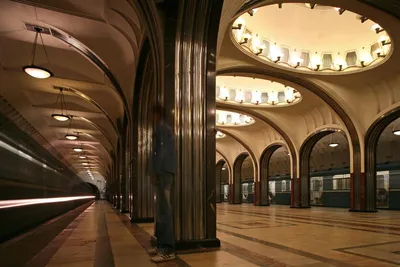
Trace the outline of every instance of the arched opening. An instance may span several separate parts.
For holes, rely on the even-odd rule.
[[[351,184],[349,144],[345,134],[341,131],[334,129],[329,129],[315,133],[310,136],[303,144],[300,150],[300,199],[301,207],[310,207],[310,205],[336,207],[350,207],[350,194]]]
[[[93,195],[95,195],[96,200],[100,199],[100,193],[99,188],[95,185],[91,183],[87,182],[87,183],[90,187],[92,191]]]
[[[242,162],[240,179],[241,185],[242,199],[242,203],[254,203],[254,168],[253,163],[250,157],[248,155]]]
[[[262,204],[267,203],[267,205],[271,204],[286,205],[291,205],[291,187],[290,164],[290,155],[286,147],[279,145],[273,145],[267,149],[263,155],[262,159],[261,178],[261,192]]]
[[[400,154],[397,152],[400,151],[400,119],[398,118],[387,126],[380,135],[378,141],[376,149],[376,207],[379,209],[391,209],[400,210]]]
[[[247,153],[241,153],[236,159],[234,164],[233,177],[233,185],[231,195],[231,199],[230,203],[235,204],[240,204],[244,202],[246,203],[254,202],[254,167],[251,159]]]
[[[223,193],[224,191],[222,187],[222,177],[224,172],[227,172],[226,163],[224,160],[220,160],[216,165],[216,192],[215,190],[216,198],[216,203],[221,203],[223,200]]]

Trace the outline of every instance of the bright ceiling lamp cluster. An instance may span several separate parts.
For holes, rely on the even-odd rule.
[[[300,41],[292,41],[295,43],[278,43],[279,39],[289,40],[288,36],[281,37],[279,32],[274,29],[275,36],[271,36],[268,26],[261,23],[261,19],[268,20],[269,16],[261,12],[265,9],[269,9],[276,8],[276,5],[261,7],[256,14],[245,13],[233,22],[232,33],[234,39],[238,45],[259,58],[271,63],[297,71],[330,72],[337,72],[357,70],[373,65],[382,61],[390,52],[392,43],[390,38],[382,27],[377,24],[373,24],[371,28],[365,28],[366,33],[372,30],[375,34],[360,46],[351,47],[342,50],[336,51],[334,47],[335,44],[330,44],[333,50],[323,47],[319,50],[313,46],[309,47],[295,47]],[[308,8],[318,10],[321,8],[325,13],[330,10],[340,15],[335,19],[338,20],[345,16],[348,21],[349,16],[360,23],[371,24],[371,21],[367,17],[358,15],[340,7],[332,7],[316,5],[317,4],[305,3]],[[278,4],[278,8],[284,10],[286,6],[292,11],[291,7],[298,7],[298,3],[288,3],[286,4]],[[339,39],[335,42],[348,43],[348,41]],[[303,31],[304,33],[303,39],[307,39],[307,32]],[[325,30],[324,36],[332,34]],[[314,29],[308,27],[309,31],[313,33]],[[286,17],[289,15],[283,13],[281,17]],[[274,20],[271,25],[278,23]],[[299,40],[298,36],[292,38]],[[336,29],[328,29],[332,32]],[[260,36],[264,34],[268,37]],[[303,21],[308,19],[304,17]],[[256,18],[260,15],[260,19]],[[353,39],[357,39],[356,35]],[[257,29],[262,32],[257,32]],[[292,27],[296,26],[294,23]]]
[[[31,64],[23,67],[23,71],[30,76],[34,78],[41,79],[45,79],[50,77],[54,74],[49,70],[45,68],[35,65],[35,58],[37,45],[38,37],[40,37],[42,44],[47,60],[48,62],[48,57],[46,49],[43,41],[42,34],[43,29],[39,27],[34,27],[35,32],[35,37],[33,45],[32,54],[32,59]]]
[[[261,79],[237,76],[217,76],[217,83],[216,94],[217,101],[223,101],[234,104],[264,107],[273,106],[282,106],[291,105],[297,103],[301,100],[301,94],[293,88],[280,83]]]
[[[219,126],[233,127],[238,126],[247,126],[252,124],[255,122],[253,118],[246,115],[240,114],[235,112],[231,112],[227,111],[217,110],[216,113],[217,120],[216,121],[216,125]]]
[[[219,131],[217,131],[216,135],[216,139],[221,139],[226,137],[227,136],[223,133]]]

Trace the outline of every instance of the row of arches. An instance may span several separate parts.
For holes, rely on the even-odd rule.
[[[351,149],[345,133],[339,129],[329,128],[314,133],[305,140],[298,153],[299,167],[298,172],[293,171],[293,156],[285,144],[278,143],[268,146],[257,160],[251,152],[238,155],[232,166],[226,159],[221,159],[217,164],[216,168],[217,186],[220,193],[217,202],[228,201],[233,204],[237,204],[249,202],[258,205],[283,204],[295,207],[309,207],[314,205],[352,208],[354,190],[362,194],[363,200],[375,208],[381,208],[400,209],[399,201],[400,195],[400,161],[395,148],[400,147],[400,143],[397,137],[396,126],[397,120],[400,116],[400,109],[395,109],[375,121],[367,132],[365,142],[366,157],[365,162],[366,173],[362,173],[363,182],[366,186],[361,188],[354,185],[354,177],[351,167]],[[249,179],[247,174],[252,172],[253,176]]]

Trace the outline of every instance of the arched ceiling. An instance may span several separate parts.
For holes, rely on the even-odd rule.
[[[296,40],[300,42],[313,41],[308,38],[299,39],[295,34],[290,35],[290,24],[297,20],[285,16],[275,17],[283,11],[290,1],[274,1],[270,0],[260,1],[231,0],[224,2],[219,30],[217,70],[220,76],[241,76],[275,81],[294,88],[301,94],[301,100],[298,104],[277,108],[272,108],[236,103],[228,103],[222,99],[217,100],[217,108],[229,107],[231,112],[237,110],[244,114],[256,112],[266,118],[287,134],[298,152],[302,144],[311,133],[326,128],[343,129],[342,135],[345,145],[341,145],[334,151],[328,147],[325,138],[315,146],[316,156],[312,161],[313,170],[347,167],[351,164],[348,156],[352,149],[348,144],[349,130],[346,126],[349,120],[354,126],[361,143],[368,128],[380,115],[399,105],[400,99],[400,53],[396,45],[400,40],[400,21],[394,15],[385,12],[400,14],[399,9],[389,1],[379,1],[379,9],[366,1],[346,0],[318,0],[312,2],[321,5],[343,8],[352,11],[339,15],[333,8],[328,15],[344,21],[331,21],[314,26],[320,31],[327,32],[326,37],[322,36],[320,41],[332,38],[341,39],[336,44],[323,50],[324,52],[335,51],[341,47],[347,51],[349,46],[358,41],[372,42],[383,33],[389,33],[392,43],[392,51],[390,56],[372,68],[348,73],[344,75],[317,75],[312,72],[298,72],[272,64],[267,63],[239,47],[232,33],[231,26],[238,26],[235,22],[240,14],[256,7],[274,5],[274,16],[264,16],[261,8],[252,16],[245,14],[249,22],[253,21],[256,28],[265,35],[270,34],[276,35],[286,33],[287,38],[277,42],[287,42],[286,46],[298,46],[289,42]],[[240,138],[257,156],[261,156],[262,150],[275,140],[265,138],[271,130],[271,125],[257,121],[258,128],[250,127],[226,129],[230,133]],[[358,23],[354,33],[352,28],[345,32],[343,27],[356,13],[372,19],[362,23],[356,18],[350,23]],[[316,12],[320,15],[329,11],[321,9],[310,10],[302,3],[293,4],[293,9],[301,9],[305,12]],[[313,84],[327,96],[324,100],[312,90],[298,84]],[[273,31],[264,32],[268,29],[267,24],[257,20],[275,19]],[[229,139],[217,139],[217,146],[223,141],[226,150],[220,149],[225,153],[233,153],[227,143]],[[376,23],[386,30],[378,34],[374,33],[370,28]],[[393,134],[383,134],[381,143],[389,143],[394,138]],[[340,106],[347,118],[335,111],[334,106]],[[283,140],[277,130],[272,129],[276,136],[276,141]],[[297,33],[305,37],[316,32],[312,31]],[[232,83],[231,87],[246,87],[246,84]],[[299,27],[305,23],[312,23],[312,19],[308,20],[304,18]],[[345,38],[347,34],[354,37],[348,43]],[[322,42],[312,42],[313,49]],[[278,3],[283,3],[282,9],[279,11]],[[331,29],[334,23],[336,28]]]
[[[144,33],[144,27],[140,21],[133,3],[123,0],[96,0],[82,1],[62,0],[58,1],[44,0],[0,1],[0,93],[51,145],[83,179],[96,180],[104,180],[116,150],[119,134],[117,120],[125,121],[131,107],[137,61]],[[38,41],[35,63],[54,72],[54,77],[47,79],[35,79],[22,72],[22,67],[31,63],[35,33],[28,25],[36,25],[49,30],[44,31]],[[73,116],[73,123],[56,121],[49,115],[60,109],[60,102],[56,103],[60,88],[64,88],[65,101],[68,114]],[[65,134],[70,131],[79,133],[79,138],[76,142],[65,139]],[[77,147],[83,147],[82,153],[73,151]],[[83,159],[78,156],[83,154],[88,158]],[[87,169],[93,174],[88,175]],[[90,165],[83,165],[84,161]]]

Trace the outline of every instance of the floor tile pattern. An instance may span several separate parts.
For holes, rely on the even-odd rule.
[[[211,267],[218,266],[230,266],[315,267],[346,267],[367,266],[375,267],[400,266],[400,211],[381,211],[373,214],[351,213],[344,209],[314,207],[310,209],[291,209],[286,206],[257,207],[249,204],[235,205],[217,204],[217,235],[221,242],[221,248],[179,252],[175,260],[159,264],[151,263],[147,250],[151,247],[150,242],[154,224],[150,223],[138,224],[131,224],[128,215],[119,213],[106,202],[98,201],[90,206],[36,256],[30,262],[36,262],[36,265],[25,265],[37,267],[40,262],[49,267],[85,267],[162,266],[166,267],[179,266]]]

